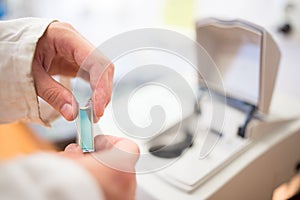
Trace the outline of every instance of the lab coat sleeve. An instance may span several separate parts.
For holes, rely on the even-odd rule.
[[[20,200],[18,199],[29,200],[37,199],[42,200],[81,200],[85,199],[92,200],[99,200],[104,199],[100,190],[93,177],[85,170],[71,160],[59,156],[43,153],[33,155],[11,161],[7,163],[1,163],[0,168],[0,199]]]
[[[46,125],[48,123],[41,118],[38,101],[33,78],[31,71],[32,62],[35,51],[36,45],[39,39],[53,20],[48,19],[30,18],[24,18],[20,19],[4,21],[0,21],[0,123],[6,123],[18,120],[26,122],[34,122]]]

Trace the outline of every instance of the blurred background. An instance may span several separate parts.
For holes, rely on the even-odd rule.
[[[264,27],[272,33],[278,43],[282,53],[282,59],[277,80],[276,89],[280,90],[289,95],[300,97],[300,91],[297,86],[300,85],[300,79],[298,78],[300,71],[298,64],[300,60],[300,2],[296,0],[216,0],[71,0],[0,0],[0,18],[5,20],[23,17],[36,17],[51,18],[70,23],[84,36],[96,46],[97,46],[111,37],[126,31],[145,27],[166,28],[179,32],[193,39],[195,38],[195,21],[208,17],[235,18],[245,19],[260,25]],[[34,126],[38,133],[42,132],[41,136],[54,141],[63,141],[67,138],[73,138],[76,134],[74,124],[65,122],[64,120],[59,120],[54,123],[53,128],[45,131],[44,127]],[[117,70],[117,74],[122,70],[122,66]]]
[[[110,38],[121,33],[135,29],[142,28],[164,28],[176,31],[183,34],[192,39],[195,39],[195,21],[208,17],[229,18],[239,18],[244,19],[265,27],[273,36],[277,42],[281,51],[282,57],[276,84],[275,91],[279,91],[286,96],[300,98],[299,80],[300,70],[300,0],[254,0],[71,0],[0,0],[0,20],[13,19],[23,17],[35,17],[50,18],[70,23],[85,37],[89,40],[96,46]],[[1,145],[0,146],[0,159],[9,158],[17,154],[31,153],[41,149],[48,150],[56,149],[61,150],[67,144],[71,142],[75,142],[76,136],[76,130],[74,122],[68,122],[61,118],[52,123],[52,128],[47,128],[37,125],[32,125],[28,126],[20,123],[5,125],[0,126]],[[124,66],[116,66],[116,76],[124,70]],[[142,79],[147,77],[141,76]],[[12,134],[5,134],[8,132]]]
[[[255,0],[228,0],[224,1],[218,0],[123,0],[73,0],[72,2],[65,0],[45,0],[41,1],[37,0],[0,0],[0,16],[5,19],[33,16],[38,17],[52,18],[71,23],[76,28],[85,36],[96,45],[118,33],[138,28],[147,27],[161,27],[175,29],[186,33],[193,37],[194,24],[195,20],[206,17],[242,18],[253,22],[263,26],[271,30],[276,29],[283,23],[290,22],[294,29],[299,29],[300,24],[299,3],[297,0],[267,0],[263,1]]]

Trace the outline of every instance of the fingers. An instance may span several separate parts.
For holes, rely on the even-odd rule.
[[[100,135],[95,137],[95,142],[96,152],[91,154],[96,160],[105,165],[113,169],[120,171],[131,173],[135,173],[135,165],[139,158],[139,153],[140,153],[138,145],[132,141],[129,140],[124,138],[120,138],[111,136],[109,136]]]
[[[94,101],[98,103],[96,104],[95,105],[95,112],[97,117],[101,117],[103,115],[105,107],[106,107],[109,102],[110,102],[112,93],[113,85],[114,66],[113,64],[109,64],[103,76],[99,79],[95,89],[94,92]]]
[[[57,55],[64,58],[67,62],[75,63],[79,66],[81,66],[84,61],[94,49],[93,45],[90,43],[79,34],[70,24],[61,22],[53,22],[48,26],[46,34],[47,36],[48,45],[53,45],[55,50],[56,50]]]
[[[82,151],[80,146],[77,144],[74,143],[70,144],[66,147],[64,151],[59,152],[59,154],[70,159],[77,160],[84,157],[84,155],[83,151]]]
[[[96,119],[96,121],[103,115],[104,111],[105,108],[109,101],[111,93],[111,91],[109,91],[109,85],[107,73],[104,73],[99,81],[96,82],[98,82],[93,92],[93,97],[92,97],[94,104],[94,111]]]
[[[44,67],[49,74],[60,74],[70,76],[76,76],[76,73],[79,72],[77,75],[84,75],[83,79],[89,80],[93,93],[92,97],[94,105],[95,121],[97,121],[103,115],[105,107],[110,101],[112,90],[114,67],[108,58],[107,58],[89,42],[85,39],[70,25],[66,23],[56,22],[52,22],[49,26],[45,35],[47,38],[47,44],[42,48],[47,50],[49,46],[54,47],[55,51],[55,55],[52,60],[50,68]],[[66,110],[64,117],[68,119],[72,119]],[[59,109],[57,104],[55,108],[62,112],[60,107]],[[64,107],[67,111],[68,108]],[[81,70],[84,73],[80,73]]]
[[[83,154],[80,147],[75,144],[71,144],[67,146],[64,152],[61,152],[62,155],[76,161],[88,171],[89,171],[98,183],[107,199],[134,199],[136,187],[135,165],[138,159],[139,153],[139,149],[137,145],[133,142],[127,139],[104,135],[99,135],[95,137],[95,143],[97,152],[88,154]]]
[[[48,103],[63,115],[65,119],[70,120],[68,121],[74,120],[77,114],[77,109],[76,102],[73,97],[72,93],[66,88],[56,81],[50,76],[45,72],[45,71],[37,62],[33,61],[32,71],[34,78],[37,94]]]
[[[90,75],[90,84],[93,91],[93,95],[92,97],[94,104],[94,111],[96,119],[96,121],[103,115],[105,107],[106,107],[109,102],[111,98],[113,81],[114,67],[114,65],[97,50],[95,50],[84,63],[81,67],[83,68],[83,70],[89,71]]]
[[[98,182],[104,194],[106,199],[134,199],[135,195],[136,187],[136,183],[135,168],[134,168],[136,161],[131,159],[123,158],[122,159],[122,155],[119,155],[113,152],[112,148],[111,150],[108,150],[90,154],[86,156],[83,164],[92,174]],[[116,162],[110,162],[110,160],[114,160]],[[120,167],[116,165],[117,162],[120,166]]]
[[[115,147],[122,151],[123,151],[127,153],[137,155],[134,157],[134,161],[135,163],[138,159],[140,152],[138,145],[132,141],[127,139],[121,139],[115,143]]]
[[[81,148],[78,144],[72,143],[73,144],[69,144],[65,149],[64,152],[68,152],[78,154],[83,154],[83,152]]]
[[[105,150],[109,150],[115,143],[115,141],[119,139],[119,138],[111,136],[103,135],[97,135],[94,139],[95,150],[96,152]]]
[[[114,67],[110,60],[103,55],[100,51],[96,49],[86,40],[79,34],[73,30],[73,34],[67,35],[67,38],[61,37],[57,38],[55,43],[57,47],[56,48],[59,54],[69,62],[74,61],[70,69],[76,69],[75,64],[80,67],[80,71],[88,72],[89,76],[90,84],[93,91],[93,96],[94,110],[96,121],[103,115],[105,107],[109,102],[111,97]],[[66,43],[67,40],[68,45],[61,45]],[[82,78],[86,80],[86,76]]]
[[[116,170],[129,173],[135,173],[135,167],[137,160],[138,162],[140,152],[137,144],[130,140],[123,138],[116,137],[107,135],[98,135],[94,138],[95,142],[95,152],[85,155],[90,156],[95,159],[98,163],[110,168]],[[83,153],[80,146],[76,144],[69,144],[65,149],[64,154],[69,155],[83,155]]]
[[[79,66],[74,62],[70,62],[66,60],[64,59],[66,58],[59,56],[55,56],[57,57],[54,57],[51,64],[51,68],[47,71],[48,74],[53,75],[62,75],[70,77],[74,77],[77,75],[79,68]]]
[[[113,136],[107,135],[98,135],[94,137],[95,147],[95,151],[98,152],[107,150],[111,150],[114,147],[116,147],[128,152],[134,153],[135,154],[139,154],[139,147],[133,142],[127,139]],[[64,151],[66,152],[83,153],[81,148],[78,144],[72,143],[67,146]]]
[[[121,140],[124,140],[124,138],[117,137],[108,135],[97,135],[97,137],[96,135],[94,139],[95,147],[95,151],[99,151],[108,150],[112,148],[115,144]]]

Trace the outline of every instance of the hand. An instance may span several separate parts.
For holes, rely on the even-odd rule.
[[[83,38],[71,25],[60,22],[53,22],[48,27],[45,33],[38,41],[32,65],[32,70],[36,88],[38,95],[63,115],[66,120],[74,120],[78,112],[75,99],[70,91],[52,78],[51,75],[62,75],[71,77],[75,77],[80,70],[85,73],[80,73],[81,75],[85,74],[84,79],[89,81],[93,92],[92,98],[94,107],[94,113],[97,121],[103,114],[105,107],[109,102],[111,97],[114,67],[112,63],[100,52],[93,47],[93,45]]]
[[[76,144],[72,144],[68,145],[62,155],[76,161],[78,163],[91,173],[92,175],[97,181],[100,187],[104,194],[106,199],[134,199],[135,195],[136,185],[135,169],[134,168],[137,161],[139,157],[139,150],[138,146],[134,143],[126,139],[123,139],[110,136],[102,136],[100,135],[95,137],[95,144],[96,152],[88,154],[83,154],[80,147]]]

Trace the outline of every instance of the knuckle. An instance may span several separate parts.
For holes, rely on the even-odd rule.
[[[41,95],[43,98],[43,99],[49,103],[55,102],[55,101],[58,97],[58,91],[57,93],[56,88],[48,88],[44,90]]]
[[[60,100],[65,98],[68,95],[66,91],[61,91],[54,87],[50,87],[52,88],[47,88],[47,89],[43,91],[42,96],[44,99],[46,101],[51,104],[53,104],[58,107],[61,101]]]

